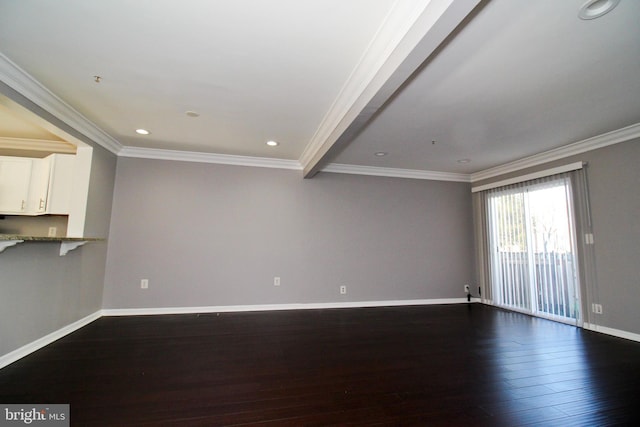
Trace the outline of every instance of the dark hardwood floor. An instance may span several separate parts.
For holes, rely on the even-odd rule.
[[[19,361],[0,370],[0,403],[70,403],[72,426],[117,426],[316,425],[573,426],[640,425],[640,344],[478,304],[462,305],[214,314],[103,318]]]

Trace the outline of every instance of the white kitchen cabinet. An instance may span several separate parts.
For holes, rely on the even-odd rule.
[[[66,215],[70,213],[70,204],[73,182],[73,178],[76,156],[65,154],[54,154],[48,157],[50,159],[49,168],[49,176],[46,209],[46,214],[53,214]]]
[[[32,159],[15,157],[10,157],[2,156],[0,159],[0,214],[26,214],[28,207],[28,201],[31,178],[32,166]]]
[[[50,214],[65,215],[69,213],[75,155],[53,154],[43,159],[12,157],[0,157],[0,214],[29,215],[39,215]]]

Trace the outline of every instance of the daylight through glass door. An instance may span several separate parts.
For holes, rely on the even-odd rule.
[[[571,323],[580,322],[578,285],[575,244],[575,232],[572,207],[571,184],[568,176],[557,176],[489,191],[489,222],[491,257],[491,276],[494,304],[544,317]]]

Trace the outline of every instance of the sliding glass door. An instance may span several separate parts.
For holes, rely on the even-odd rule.
[[[577,323],[581,322],[579,308],[579,292],[575,245],[575,232],[572,207],[571,184],[569,176],[558,176],[493,190],[488,193],[488,208],[492,294],[496,305],[566,322]]]

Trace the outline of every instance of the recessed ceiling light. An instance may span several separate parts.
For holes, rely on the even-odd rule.
[[[193,117],[193,118],[201,116],[200,115],[200,114],[194,111],[189,110],[184,113],[189,117]]]
[[[149,135],[151,132],[145,129],[139,128],[141,129],[136,129],[135,132],[141,135]]]
[[[456,161],[458,162],[456,163],[465,164],[469,163],[472,161],[469,159],[460,159]]]
[[[615,8],[619,4],[620,0],[588,0],[579,10],[578,15],[580,19],[587,20],[595,19],[600,17],[606,14]]]
[[[375,152],[374,155],[378,157],[383,157],[389,154],[387,152],[379,151],[380,152]]]
[[[279,143],[275,141],[271,140],[269,141],[268,141],[265,143],[269,146],[274,147],[279,145]]]

